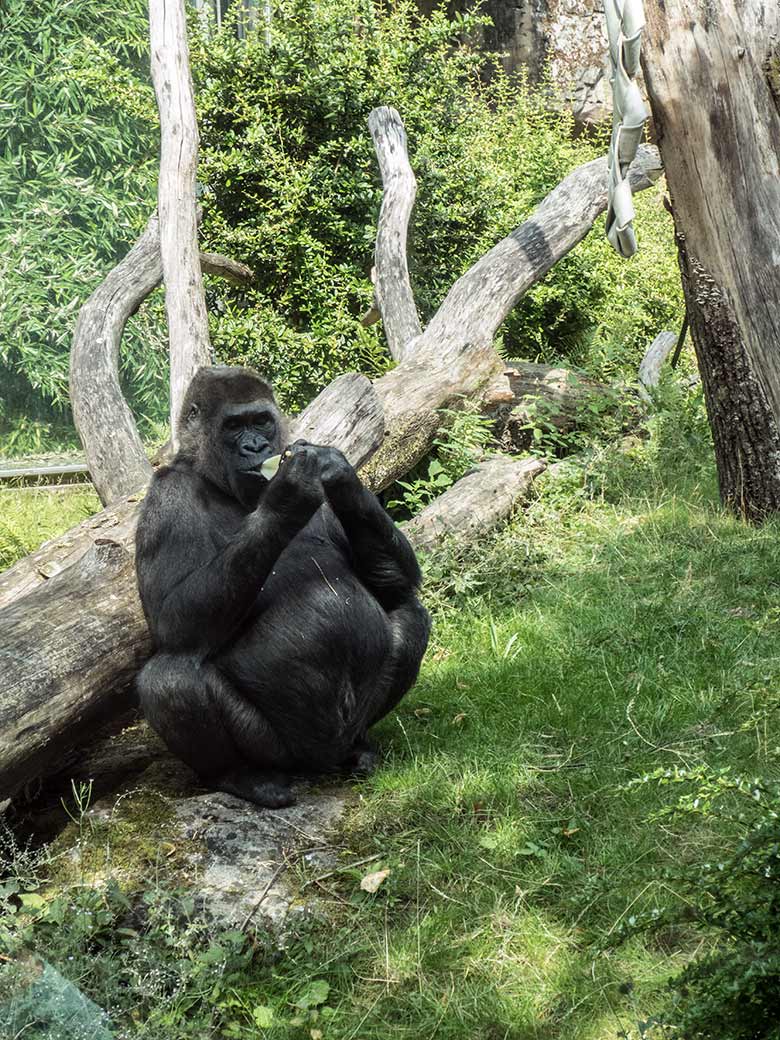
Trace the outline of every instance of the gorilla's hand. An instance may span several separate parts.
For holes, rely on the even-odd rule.
[[[305,521],[317,510],[324,500],[324,492],[321,476],[321,467],[319,456],[321,449],[302,440],[298,440],[284,450],[278,471],[269,484],[264,499],[265,504],[276,510]]]
[[[321,483],[327,496],[332,503],[341,502],[360,491],[362,484],[354,468],[341,451],[331,447],[317,447]]]

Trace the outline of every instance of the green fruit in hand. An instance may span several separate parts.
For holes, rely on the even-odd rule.
[[[270,480],[276,473],[279,467],[281,459],[281,455],[277,454],[266,459],[261,466],[260,471],[261,475]]]

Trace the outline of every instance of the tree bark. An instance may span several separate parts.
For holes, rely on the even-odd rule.
[[[377,231],[375,253],[376,264],[375,301],[381,316],[390,353],[395,360],[402,361],[409,345],[422,331],[410,282],[407,260],[407,240],[408,226],[416,195],[416,180],[408,159],[406,133],[399,113],[392,107],[381,107],[372,111],[368,121],[379,163],[384,190]]]
[[[131,552],[116,540],[99,540],[71,569],[0,612],[4,684],[0,708],[0,799],[11,797],[27,783],[53,767],[62,754],[110,716],[126,708],[133,678],[149,651],[149,637],[138,599]]]
[[[672,200],[684,292],[713,434],[722,501],[749,520],[759,521],[780,508],[780,350],[780,99],[772,79],[773,47],[780,33],[780,7],[775,0],[745,0],[743,4],[710,5],[697,0],[649,0],[643,50],[643,68]]]
[[[546,467],[544,462],[536,458],[516,459],[500,456],[479,464],[416,516],[402,526],[416,550],[428,552],[449,541],[472,540],[494,528],[509,515],[527,495],[533,481]]]
[[[150,0],[149,10],[152,75],[160,118],[161,136],[160,170],[158,186],[158,208],[160,224],[160,246],[165,287],[170,353],[170,382],[171,426],[174,445],[177,440],[176,427],[183,398],[190,381],[199,367],[210,364],[212,355],[201,271],[198,254],[196,184],[199,140],[190,67],[184,0]]]
[[[76,427],[83,446],[92,481],[99,496],[104,504],[126,495],[149,481],[152,469],[146,455],[133,417],[122,393],[119,380],[119,358],[122,333],[128,319],[160,282],[161,274],[158,219],[155,213],[150,219],[142,235],[124,259],[114,268],[81,308],[75,328],[70,357],[70,399]]]

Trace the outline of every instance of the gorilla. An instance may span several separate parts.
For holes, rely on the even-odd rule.
[[[429,615],[417,597],[421,573],[412,547],[340,451],[299,440],[286,447],[286,424],[269,385],[250,368],[220,366],[199,369],[187,390],[180,418],[180,448],[170,464],[156,471],[142,507],[136,537],[138,586],[155,651],[137,679],[143,714],[174,754],[193,768],[206,785],[271,808],[293,804],[289,775],[311,772],[367,771],[376,761],[366,731],[397,704],[415,681],[430,633]],[[259,471],[264,461],[286,449],[277,473],[269,480]]]

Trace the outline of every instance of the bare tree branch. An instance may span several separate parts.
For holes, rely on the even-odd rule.
[[[184,0],[150,0],[149,10],[152,74],[160,117],[161,137],[160,171],[158,186],[158,209],[160,221],[160,247],[165,285],[170,351],[170,390],[172,435],[176,443],[176,423],[186,388],[199,367],[210,364],[211,351],[201,269],[198,261],[196,179],[199,142],[189,58]]]
[[[121,338],[127,320],[160,282],[162,275],[159,245],[159,221],[155,213],[150,219],[142,235],[124,259],[113,269],[81,308],[75,328],[70,357],[70,398],[76,427],[84,449],[91,479],[104,505],[127,495],[148,481],[152,473],[133,417],[122,393],[119,380],[119,359]]]
[[[201,251],[199,255],[200,259],[200,266],[203,273],[218,276],[239,286],[246,286],[252,284],[255,280],[255,274],[251,267],[220,254]]]
[[[524,293],[550,270],[552,266],[582,240],[607,205],[607,159],[599,158],[576,168],[554,189],[549,193],[527,220],[490,250],[455,282],[425,332],[425,338],[439,342],[445,353],[468,349],[468,345],[491,342],[501,323]],[[661,176],[662,168],[657,148],[645,144],[639,148],[636,159],[630,168],[629,181],[634,192],[648,188]]]
[[[658,386],[663,363],[668,355],[677,344],[679,334],[671,331],[663,331],[656,336],[647,350],[640,364],[638,372],[639,390],[640,397],[646,402],[652,401],[650,391]]]
[[[375,285],[375,302],[381,314],[390,353],[399,362],[406,356],[409,345],[422,331],[410,283],[407,261],[407,235],[409,221],[416,195],[416,180],[408,159],[406,133],[398,112],[392,107],[380,107],[371,112],[368,122],[380,167],[384,190],[377,231],[375,253],[376,278]]]

